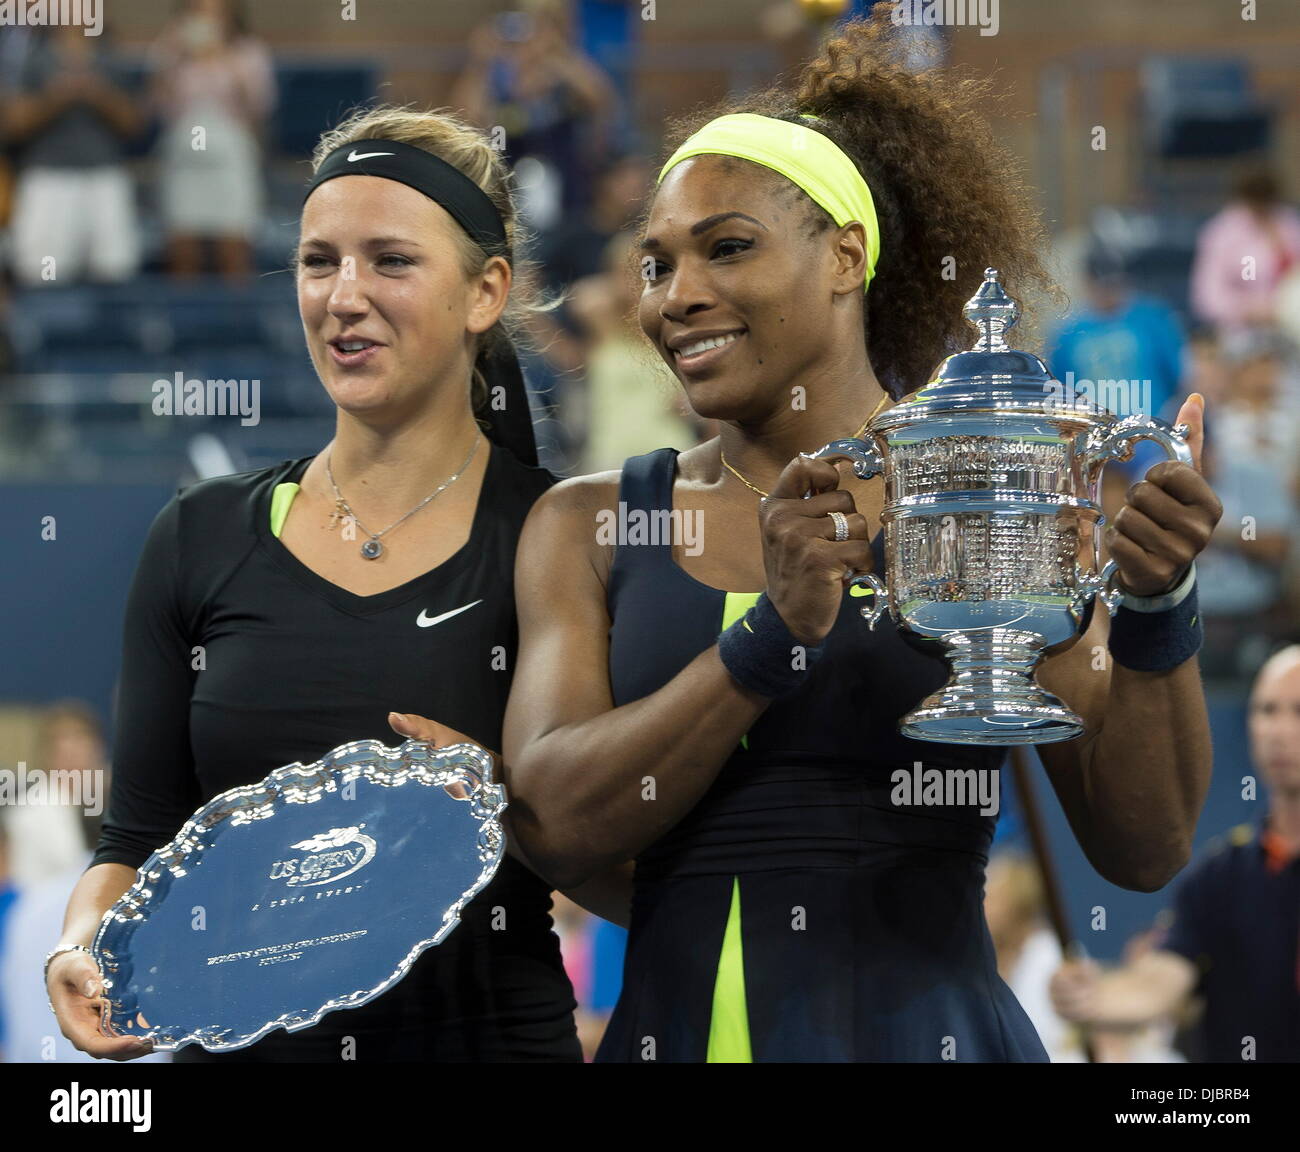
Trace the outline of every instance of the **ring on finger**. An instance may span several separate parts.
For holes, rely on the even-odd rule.
[[[835,526],[835,542],[842,542],[848,540],[849,536],[849,531],[847,518],[844,513],[837,511],[833,511],[828,514]]]

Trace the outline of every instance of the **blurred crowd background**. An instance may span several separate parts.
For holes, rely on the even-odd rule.
[[[247,4],[232,0],[106,0],[104,33],[0,25],[0,503],[6,508],[6,561],[0,584],[7,657],[0,678],[0,768],[108,774],[111,712],[125,590],[148,523],[178,484],[312,453],[333,434],[333,410],[307,359],[288,265],[312,145],[348,108],[371,99],[453,109],[500,138],[518,177],[539,281],[568,299],[539,319],[524,363],[547,466],[568,474],[618,467],[625,457],[666,445],[684,448],[713,433],[685,408],[671,372],[644,345],[628,314],[639,288],[626,259],[669,115],[771,81],[807,58],[839,19],[869,10],[871,3],[801,0],[428,2],[361,0],[351,21],[326,0]],[[1022,159],[1053,230],[1052,262],[1072,304],[1015,341],[1042,353],[1059,379],[1144,381],[1150,412],[1170,419],[1192,390],[1208,398],[1206,469],[1225,506],[1219,535],[1198,563],[1208,640],[1202,656],[1215,725],[1216,783],[1200,827],[1201,841],[1257,819],[1265,801],[1243,802],[1238,780],[1251,770],[1245,695],[1266,655],[1300,636],[1300,555],[1295,534],[1300,495],[1300,219],[1292,200],[1300,177],[1300,8],[1261,4],[1257,21],[1219,0],[1095,0],[1087,4],[1004,2],[995,36],[974,28],[914,27],[899,43],[917,68],[941,63],[994,73],[1006,99],[989,113],[1001,137]],[[0,807],[0,1052],[10,1059],[78,1058],[53,1028],[39,979],[40,959],[56,938],[65,897],[93,842],[97,820],[74,808]],[[1001,966],[1056,1059],[1079,1059],[1078,1030],[1054,1014],[1045,986],[1060,957],[1015,802],[1007,797],[989,876],[988,915]],[[1070,914],[1092,953],[1112,963],[1151,947],[1170,894],[1122,893],[1094,875],[1055,810],[1049,815]],[[617,995],[622,934],[558,898],[557,925],[578,993],[589,1047]],[[261,419],[154,415],[152,383],[180,373],[187,379],[260,379]],[[1150,1028],[1114,1035],[1105,1059],[1184,1059],[1185,1020],[1173,1015]],[[1143,456],[1108,471],[1107,507],[1153,458]],[[56,505],[63,546],[55,558],[33,528]],[[1090,908],[1112,909],[1107,932],[1087,932]]]

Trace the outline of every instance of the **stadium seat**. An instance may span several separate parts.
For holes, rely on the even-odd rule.
[[[1274,109],[1254,95],[1247,62],[1233,58],[1155,56],[1145,60],[1141,70],[1148,144],[1160,158],[1192,158],[1231,157],[1266,149],[1271,138]]]
[[[325,61],[317,60],[287,61],[281,58],[275,66],[278,100],[272,135],[276,148],[285,155],[308,157],[321,133],[338,122],[346,111],[373,98],[376,92],[377,66],[369,61]]]

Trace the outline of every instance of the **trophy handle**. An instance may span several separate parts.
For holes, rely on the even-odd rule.
[[[1086,603],[1087,598],[1095,595],[1111,616],[1115,614],[1124,594],[1123,589],[1118,586],[1118,565],[1111,559],[1097,573],[1080,573],[1078,580],[1079,592],[1082,598],[1079,604]]]
[[[847,459],[852,461],[855,475],[861,479],[868,479],[883,473],[883,459],[874,442],[851,438],[834,441],[811,454],[809,458],[830,460]],[[871,603],[860,610],[872,631],[888,605],[888,592],[884,584],[873,574],[855,574],[848,583],[850,587],[869,588],[874,594]],[[805,497],[812,496],[810,491]]]
[[[880,453],[874,442],[851,438],[834,441],[808,456],[813,459],[848,459],[853,461],[855,475],[861,479],[868,479],[883,472],[883,461]]]
[[[1085,459],[1089,472],[1093,465],[1106,463],[1110,460],[1125,460],[1131,457],[1133,443],[1138,440],[1151,440],[1164,448],[1172,460],[1191,465],[1195,462],[1185,438],[1190,430],[1187,424],[1172,426],[1165,421],[1135,413],[1120,420],[1109,428],[1098,427],[1089,435],[1085,451]]]
[[[1097,428],[1089,435],[1084,456],[1086,469],[1090,473],[1094,465],[1104,466],[1109,460],[1126,460],[1132,457],[1132,445],[1139,440],[1149,440],[1160,445],[1173,460],[1190,465],[1195,464],[1192,452],[1185,439],[1190,430],[1187,424],[1171,425],[1164,421],[1138,413],[1120,420],[1109,428]],[[1103,568],[1100,561],[1101,537],[1099,532],[1094,539],[1097,574],[1088,581],[1088,594],[1094,593],[1113,616],[1124,594],[1117,581],[1118,567],[1112,559]]]
[[[861,614],[867,621],[870,630],[874,630],[875,625],[888,607],[888,592],[883,582],[872,573],[854,574],[849,583],[850,587],[870,588],[874,593],[871,603],[861,608]]]

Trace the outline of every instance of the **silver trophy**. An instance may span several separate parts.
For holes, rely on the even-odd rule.
[[[310,765],[296,763],[276,769],[258,784],[229,790],[213,798],[140,867],[135,883],[103,917],[92,950],[105,982],[101,1029],[106,1035],[147,1037],[159,1051],[198,1043],[210,1051],[239,1050],[279,1027],[292,1032],[313,1025],[329,1012],[362,1005],[400,981],[423,950],[441,942],[459,923],[462,908],[491,880],[502,858],[504,790],[491,780],[492,755],[468,742],[439,749],[412,738],[393,750],[374,739],[341,745]]]
[[[1038,356],[1008,347],[1003,334],[1017,321],[1018,309],[999,283],[997,270],[987,269],[983,285],[963,309],[980,333],[974,347],[944,359],[931,383],[876,419],[861,439],[838,440],[812,454],[816,459],[849,459],[861,479],[884,473],[886,501],[883,513],[885,582],[872,575],[856,575],[852,583],[875,592],[862,612],[872,627],[887,608],[906,639],[947,658],[953,673],[948,682],[899,721],[902,734],[921,740],[976,745],[1043,743],[1075,738],[1085,730],[1081,717],[1034,681],[1035,668],[1044,657],[1065,650],[1087,629],[1096,597],[1113,613],[1122,595],[1113,560],[1101,568],[1099,482],[1106,461],[1131,459],[1134,442],[1147,438],[1161,445],[1172,459],[1192,464],[1184,427],[1136,414],[1120,418],[1054,379]]]

